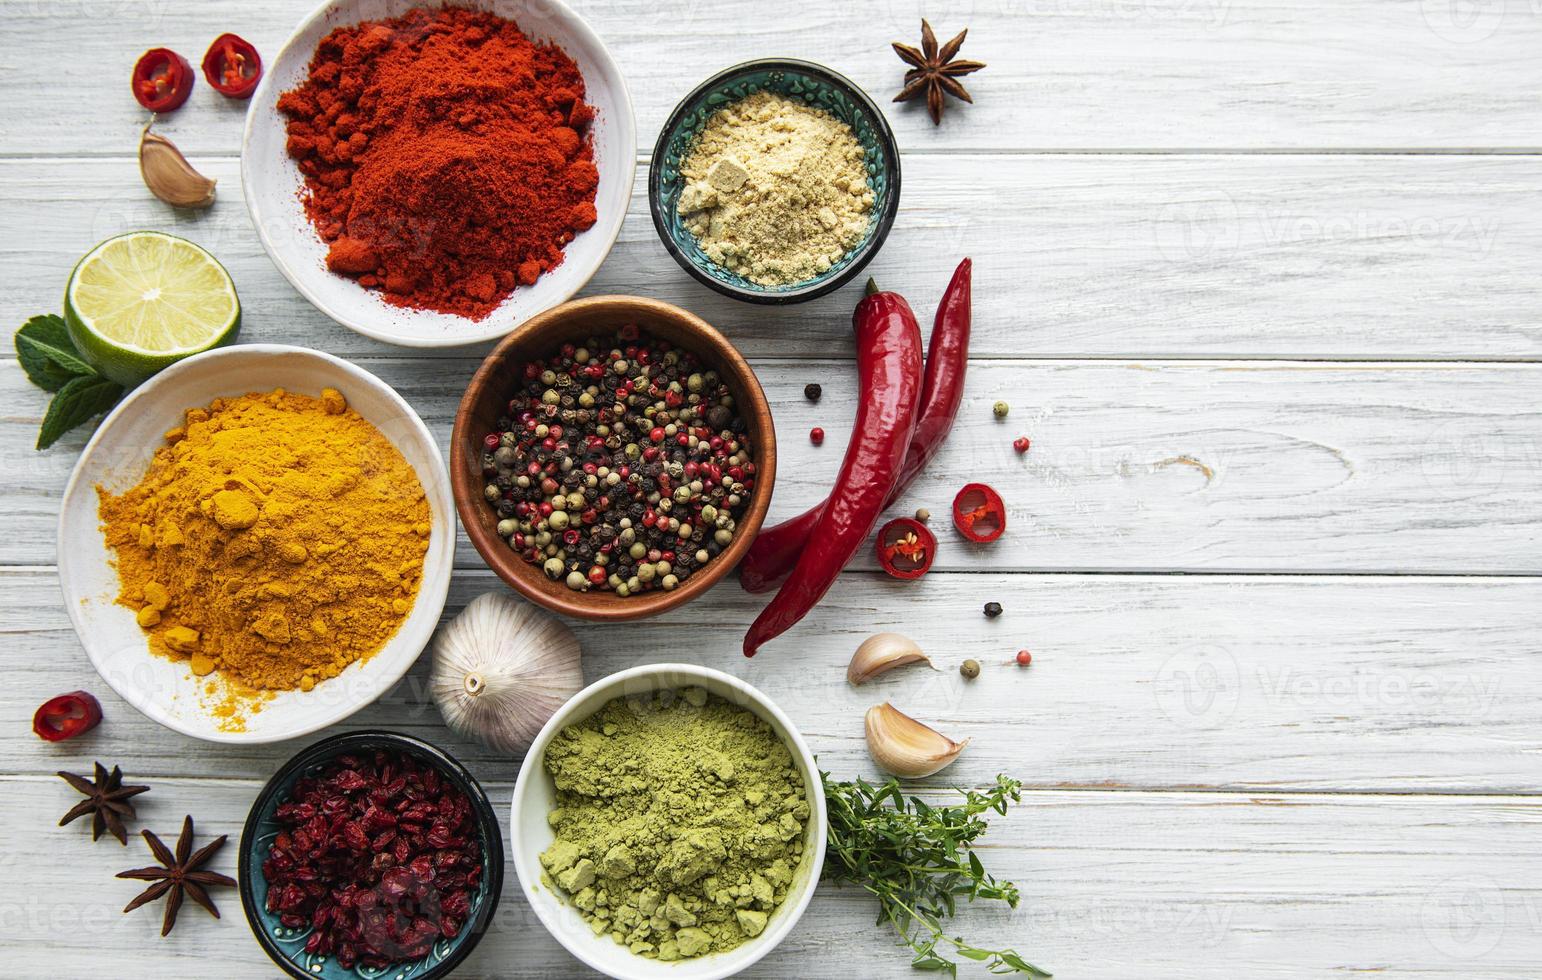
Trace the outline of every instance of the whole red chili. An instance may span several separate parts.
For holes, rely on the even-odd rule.
[[[180,107],[187,101],[194,84],[193,70],[185,58],[168,48],[154,48],[145,52],[135,64],[132,75],[132,90],[135,98],[144,108],[157,113],[170,112]]]
[[[253,94],[262,76],[262,62],[259,54],[254,46],[235,34],[227,33],[217,37],[204,55],[201,66],[204,76],[210,85],[226,97],[236,99],[247,99]]]
[[[303,83],[282,95],[277,106],[289,118],[287,150],[306,180],[305,211],[330,250],[326,260],[331,271],[354,278],[393,305],[484,319],[519,286],[529,286],[564,260],[564,246],[596,222],[595,196],[600,180],[588,131],[595,109],[584,101],[585,81],[576,63],[559,46],[531,41],[513,21],[466,8],[422,6],[393,19],[336,28],[320,42]]]
[[[880,567],[891,577],[906,580],[921,578],[932,566],[937,550],[937,543],[934,535],[925,525],[911,518],[901,516],[885,524],[876,536],[875,549]]]
[[[898,293],[880,292],[870,279],[867,294],[853,312],[860,398],[852,433],[835,486],[786,583],[753,623],[742,644],[745,656],[753,656],[761,645],[793,626],[817,604],[871,531],[901,473],[916,424],[917,407],[922,385],[922,350],[919,329],[908,303]]]
[[[84,691],[77,691],[50,698],[34,713],[33,730],[40,737],[47,741],[56,742],[67,740],[90,730],[100,723],[103,716],[100,704],[94,696]]]
[[[953,504],[953,514],[955,526],[964,537],[973,542],[982,543],[994,541],[1004,533],[1007,516],[1003,500],[994,489],[982,483],[971,483],[964,486],[955,497]]]
[[[935,315],[925,367],[921,405],[901,474],[884,505],[891,506],[942,446],[961,404],[970,337],[972,260],[966,257],[956,268]],[[827,504],[821,503],[794,518],[760,532],[739,567],[741,586],[749,592],[763,592],[773,587],[792,570]]]

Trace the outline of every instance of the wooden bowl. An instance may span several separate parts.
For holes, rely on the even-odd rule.
[[[534,316],[504,339],[486,358],[470,382],[457,412],[452,436],[450,469],[453,497],[462,524],[473,545],[494,572],[522,595],[553,612],[590,620],[625,621],[654,616],[681,605],[707,591],[739,562],[757,535],[770,504],[775,476],[776,451],[773,419],[761,386],[746,360],[716,329],[695,315],[670,304],[642,297],[598,296],[569,302]],[[604,591],[577,592],[547,577],[540,567],[528,563],[496,532],[497,516],[482,496],[485,483],[481,470],[481,440],[494,428],[528,361],[545,358],[562,345],[608,333],[627,323],[635,323],[642,331],[693,353],[724,379],[747,426],[756,464],[755,487],[729,547],[671,592],[658,589],[623,598]]]

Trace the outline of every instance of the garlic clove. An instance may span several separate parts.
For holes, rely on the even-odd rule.
[[[865,717],[866,739],[870,755],[884,771],[899,777],[912,778],[927,776],[939,771],[954,761],[968,743],[970,739],[956,742],[897,710],[886,702],[868,710]]]
[[[919,662],[931,666],[931,662],[914,641],[898,633],[887,632],[872,635],[858,647],[847,668],[847,681],[855,686],[896,667]]]
[[[215,198],[216,181],[205,177],[191,165],[170,140],[151,132],[147,126],[143,132],[139,149],[139,160],[142,177],[146,185],[157,198],[176,207],[189,208],[202,208],[211,205]]]

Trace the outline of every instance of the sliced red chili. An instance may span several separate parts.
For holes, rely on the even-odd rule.
[[[876,552],[880,566],[891,577],[906,580],[921,578],[932,566],[937,550],[936,538],[926,526],[911,518],[901,517],[890,521],[881,528],[876,539]]]
[[[962,488],[954,499],[953,508],[954,523],[960,533],[970,541],[981,543],[994,541],[1004,533],[1007,518],[1006,510],[1001,497],[993,488],[981,483],[971,483]]]
[[[34,715],[33,730],[39,737],[51,742],[63,741],[84,733],[95,727],[102,719],[101,706],[94,696],[84,691],[76,691],[52,698],[43,704]]]
[[[235,34],[226,33],[215,39],[203,58],[202,71],[209,84],[226,97],[237,99],[247,99],[253,94],[262,76],[262,63],[257,48]]]
[[[186,59],[168,48],[156,48],[146,51],[137,62],[132,73],[132,90],[135,98],[141,105],[152,112],[161,113],[177,109],[187,101],[194,83],[194,73]]]

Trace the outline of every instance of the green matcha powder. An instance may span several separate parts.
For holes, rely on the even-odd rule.
[[[606,933],[636,954],[667,961],[730,950],[764,931],[769,917],[786,897],[802,857],[805,826],[810,812],[802,779],[787,748],[763,719],[697,687],[615,699],[594,715],[559,732],[545,751],[545,764],[557,787],[557,806],[548,816],[557,839],[541,856],[546,885],[560,889],[598,935]]]

